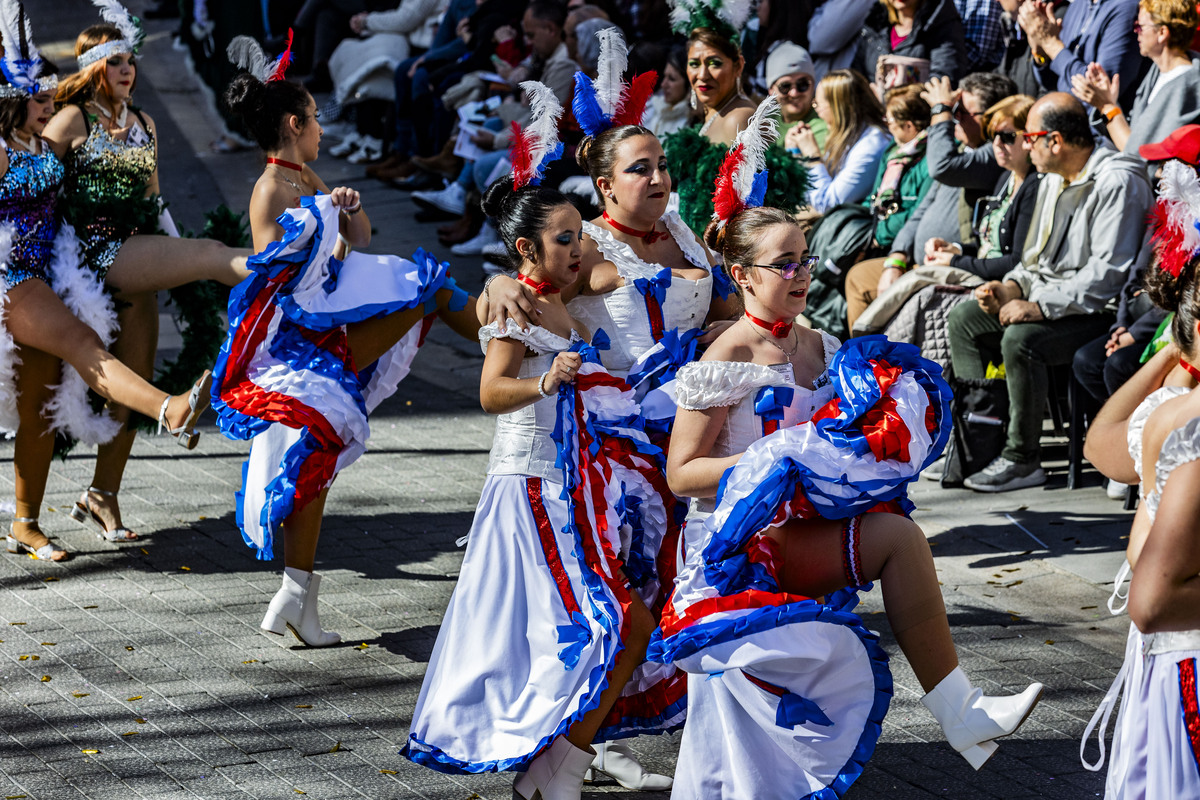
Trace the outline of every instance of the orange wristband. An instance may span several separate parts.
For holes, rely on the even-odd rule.
[[[1102,112],[1109,122],[1113,121],[1118,116],[1122,114],[1121,108],[1117,105],[1113,104],[1110,110]]]

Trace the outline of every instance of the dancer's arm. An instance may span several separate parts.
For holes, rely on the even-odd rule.
[[[528,287],[508,275],[499,275],[488,279],[485,290],[477,302],[477,315],[481,325],[493,323],[503,325],[507,319],[511,319],[523,328],[533,324],[539,314],[534,303],[535,296]],[[594,264],[589,262],[585,253],[578,276],[574,283],[560,290],[562,300],[565,304],[577,296],[590,286]]]
[[[77,106],[67,105],[53,115],[43,131],[42,137],[50,142],[56,154],[60,159],[65,158],[67,153],[83,144],[88,135],[88,125],[83,113]]]
[[[339,233],[355,248],[362,249],[369,246],[371,239],[371,225],[358,192],[352,188],[340,186],[330,190],[316,173],[306,164],[303,173],[306,184],[315,186],[323,193],[329,194],[334,204],[339,210]]]
[[[1131,485],[1139,482],[1133,460],[1129,453],[1127,441],[1128,420],[1141,402],[1152,392],[1161,387],[1169,373],[1178,366],[1179,351],[1173,344],[1169,344],[1153,357],[1110,397],[1089,427],[1084,447],[1084,455],[1105,477]]]
[[[1188,630],[1200,627],[1200,537],[1196,537],[1196,520],[1200,518],[1200,462],[1194,461],[1175,467],[1166,483],[1153,526],[1136,565],[1130,590],[1129,607],[1130,618],[1143,633],[1176,630]]]
[[[688,497],[715,497],[720,480],[725,471],[740,459],[741,454],[720,458],[709,457],[718,435],[724,425],[729,409],[726,405],[699,410],[679,409],[676,414],[668,455],[667,474],[668,483],[673,493]]]
[[[157,127],[150,115],[143,112],[140,117],[145,121],[146,132],[152,140],[155,148],[155,166],[147,182],[145,193],[145,197],[150,197],[160,194],[159,172],[157,167],[161,157],[161,153],[157,136]]]
[[[570,383],[582,362],[581,356],[574,352],[562,352],[556,356],[549,370],[544,374],[529,378],[517,378],[526,352],[525,344],[519,340],[508,338],[494,338],[488,344],[480,384],[480,399],[483,410],[490,414],[510,413],[540,400],[553,397],[561,383]]]

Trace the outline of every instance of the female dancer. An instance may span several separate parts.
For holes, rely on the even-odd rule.
[[[748,14],[750,4],[704,0],[673,0],[672,22],[675,30],[688,36],[687,78],[692,88],[692,101],[703,108],[705,121],[698,127],[685,128],[667,137],[664,144],[669,163],[690,165],[677,184],[681,216],[693,231],[702,233],[712,215],[711,185],[729,145],[744,127],[756,107],[741,90],[745,61],[737,43]],[[773,147],[768,159],[768,166],[774,178],[766,201],[768,205],[788,209],[796,209],[804,202],[808,178],[804,167],[779,147]]]
[[[3,408],[3,426],[17,431],[14,451],[16,515],[7,543],[8,552],[27,552],[37,559],[65,560],[69,554],[42,533],[37,523],[55,442],[42,409],[55,395],[63,361],[70,365],[93,390],[110,400],[159,420],[173,435],[194,444],[194,424],[208,403],[208,375],[188,393],[172,397],[152,386],[106,350],[99,333],[78,319],[50,287],[52,273],[56,285],[78,286],[69,280],[78,271],[76,242],[69,230],[59,231],[55,206],[64,173],[60,152],[40,136],[53,112],[54,76],[39,76],[42,64],[21,6],[6,0],[0,7],[5,54],[2,66],[9,85],[0,88],[0,218],[11,227],[11,249],[6,257],[4,287],[7,297],[5,352],[0,358],[0,397],[17,409]]]
[[[1080,753],[1099,722],[1100,760],[1085,767],[1097,771],[1104,765],[1104,733],[1118,694],[1122,694],[1106,785],[1106,798],[1191,797],[1200,793],[1200,773],[1193,755],[1200,744],[1196,731],[1197,707],[1196,659],[1200,656],[1200,619],[1193,605],[1199,568],[1195,531],[1200,460],[1200,394],[1194,390],[1200,373],[1200,263],[1194,213],[1185,200],[1200,184],[1195,168],[1176,160],[1165,163],[1156,216],[1160,223],[1155,267],[1146,273],[1146,289],[1155,303],[1175,313],[1170,327],[1174,341],[1161,350],[1109,399],[1089,429],[1084,452],[1106,476],[1125,483],[1137,483],[1142,500],[1131,526],[1126,565],[1118,576],[1110,610],[1120,614],[1120,586],[1131,565],[1133,577],[1128,596],[1131,625],[1123,667],[1086,730]]]
[[[991,740],[1014,732],[1038,700],[1040,683],[1011,698],[982,698],[959,669],[930,551],[922,531],[903,514],[912,508],[902,491],[943,446],[948,432],[948,387],[911,346],[861,339],[839,351],[835,338],[793,324],[805,307],[809,271],[814,260],[796,220],[778,209],[756,208],[747,178],[763,165],[750,159],[722,172],[717,192],[736,191],[740,202],[709,226],[708,245],[723,252],[746,309],[744,317],[725,331],[698,361],[681,368],[675,384],[679,409],[666,471],[673,491],[696,498],[684,534],[684,564],[653,657],[672,660],[690,672],[689,713],[676,774],[676,788],[688,797],[709,796],[719,784],[722,797],[795,797],[795,787],[853,782],[874,745],[891,686],[881,651],[850,610],[854,588],[881,579],[886,610],[895,635],[926,692],[923,702],[939,721],[951,744],[977,769],[997,748]],[[755,118],[736,142],[747,152],[763,151],[746,145],[760,126]],[[793,735],[778,730],[806,726]],[[826,596],[826,605],[807,599]]]
[[[612,514],[615,486],[629,487],[628,502],[635,504],[633,485],[605,479],[614,450],[601,446],[591,467],[572,455],[603,422],[578,420],[574,409],[589,385],[619,390],[621,409],[607,418],[614,421],[636,409],[631,394],[602,370],[591,347],[581,346],[581,325],[571,318],[560,296],[580,271],[582,224],[578,213],[562,193],[528,183],[530,176],[518,168],[515,182],[506,178],[489,188],[484,209],[495,220],[522,281],[536,287],[539,325],[523,329],[512,322],[480,328],[480,339],[486,353],[479,394],[485,411],[500,414],[485,487],[475,516],[458,584],[445,617],[416,707],[405,756],[441,771],[469,772],[527,770],[514,784],[514,797],[576,800],[595,755],[589,744],[620,722],[609,718],[628,716],[637,698],[621,694],[643,658],[655,621],[618,558],[631,544]],[[479,649],[480,636],[498,646]]]
[[[111,351],[144,378],[152,376],[158,340],[158,307],[156,291],[208,278],[232,286],[249,275],[244,263],[250,251],[233,249],[213,240],[173,238],[153,235],[161,223],[169,233],[175,229],[159,200],[157,131],[153,118],[129,104],[138,73],[135,53],[141,33],[116,2],[108,2],[105,10],[118,24],[95,24],[79,34],[74,47],[80,70],[60,84],[55,101],[61,109],[46,127],[46,138],[60,150],[67,149],[63,217],[74,226],[82,241],[85,264],[116,294],[118,331]],[[115,406],[110,414],[123,426],[114,438],[99,445],[92,483],[83,493],[71,515],[83,523],[96,524],[107,541],[133,540],[138,535],[123,526],[117,496],[136,431],[128,426],[130,409]]]
[[[474,302],[445,275],[446,267],[421,250],[414,255],[415,264],[392,257],[369,257],[355,253],[355,266],[383,261],[379,287],[358,287],[346,278],[351,256],[343,256],[336,282],[321,283],[335,269],[328,261],[335,253],[369,244],[371,227],[356,190],[346,187],[329,188],[306,163],[317,158],[322,133],[314,100],[303,87],[283,80],[281,65],[268,63],[255,42],[242,36],[231,44],[230,55],[254,72],[241,74],[227,90],[226,102],[267,154],[267,166],[254,187],[249,210],[254,246],[261,252],[250,261],[257,276],[238,288],[230,301],[231,332],[218,364],[214,398],[223,432],[235,438],[250,438],[265,431],[270,435],[252,447],[246,485],[238,497],[240,522],[247,542],[258,549],[260,558],[270,559],[275,528],[283,527],[285,572],[282,586],[263,621],[263,630],[280,635],[289,629],[307,646],[328,646],[340,640],[338,634],[320,629],[315,600],[319,578],[312,571],[326,496],[335,473],[359,457],[368,432],[365,413],[390,394],[407,371],[422,334],[421,320],[434,311],[462,336],[477,336]],[[289,332],[259,329],[266,305],[294,322],[299,349],[287,353],[301,360],[311,347],[322,348],[322,369],[334,370],[340,376],[332,394],[298,398],[296,404],[280,410],[265,401],[247,368],[261,355],[251,347],[265,335],[280,340]],[[350,404],[348,430],[335,435],[335,423],[319,418],[336,397]],[[276,272],[300,268],[295,281],[280,285]],[[518,305],[503,312],[524,323],[528,319]],[[310,391],[305,385],[273,387],[272,391]],[[383,294],[385,280],[395,280],[395,296]],[[290,367],[305,370],[298,359]]]

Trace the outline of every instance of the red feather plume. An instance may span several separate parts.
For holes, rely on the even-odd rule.
[[[532,168],[531,143],[515,120],[512,124],[513,137],[509,158],[512,165],[514,180],[514,189],[518,189],[527,184]]]
[[[1169,202],[1160,198],[1155,204],[1150,214],[1150,223],[1154,231],[1151,240],[1155,248],[1157,265],[1176,279],[1192,254],[1183,247],[1184,233],[1169,223]]]
[[[650,71],[634,77],[624,91],[619,109],[613,114],[613,125],[641,125],[644,117],[646,106],[654,92],[659,77],[655,71]]]
[[[742,164],[743,145],[739,144],[729,151],[718,172],[713,195],[715,216],[722,222],[726,222],[742,209],[743,203],[734,184],[734,175],[736,171]]]
[[[269,78],[268,82],[283,80],[287,69],[293,58],[292,50],[293,32],[290,27],[287,34],[286,42],[284,50],[278,59],[275,70]]]

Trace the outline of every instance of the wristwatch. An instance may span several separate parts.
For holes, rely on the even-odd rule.
[[[931,107],[931,116],[935,116],[944,113],[952,113],[952,107],[944,103],[938,103]]]

